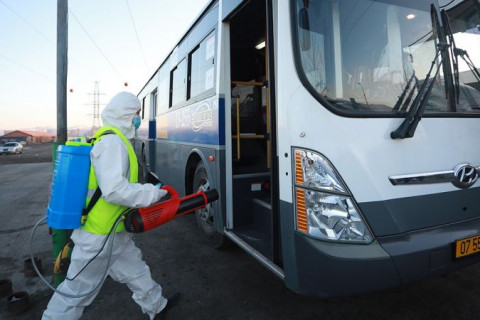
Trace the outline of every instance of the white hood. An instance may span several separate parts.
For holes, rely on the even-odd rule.
[[[101,114],[102,120],[104,126],[111,126],[117,128],[124,134],[127,139],[130,139],[134,137],[135,131],[132,122],[134,116],[141,108],[141,104],[138,98],[134,94],[127,92],[120,92],[113,97],[107,105]]]

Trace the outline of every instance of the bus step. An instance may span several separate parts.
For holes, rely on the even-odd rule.
[[[264,232],[254,229],[250,227],[242,227],[240,228],[236,228],[232,231],[236,235],[246,243],[266,257],[272,260],[273,256],[273,250],[271,240]]]

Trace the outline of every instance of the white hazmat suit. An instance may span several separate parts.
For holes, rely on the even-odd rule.
[[[116,281],[127,284],[133,294],[132,298],[141,308],[152,319],[166,307],[167,299],[162,296],[162,287],[151,278],[150,269],[142,259],[141,251],[136,247],[132,238],[132,234],[124,231],[115,234],[114,238],[113,247],[111,247],[111,239],[108,239],[107,244],[101,252],[83,271],[79,272],[100,250],[105,240],[106,235],[93,234],[82,229],[75,229],[72,234],[71,238],[75,244],[72,255],[66,279],[70,279],[79,273],[75,279],[62,282],[56,290],[71,295],[80,295],[90,291],[106,279],[102,279],[111,253],[108,275]],[[129,175],[129,160],[127,148],[124,142],[116,134],[108,134],[96,143],[91,152],[91,162],[94,168],[98,183],[105,201],[133,208],[144,207],[159,201],[167,192],[150,184],[130,183],[128,179]],[[112,126],[120,130],[128,140],[134,136],[135,130],[132,124],[132,119],[140,108],[140,102],[136,96],[127,92],[121,92],[112,98],[102,113],[102,119],[104,126]],[[75,298],[69,298],[55,292],[43,314],[42,320],[72,320],[80,318],[85,307],[89,305],[98,293],[100,288],[93,293],[85,297]]]

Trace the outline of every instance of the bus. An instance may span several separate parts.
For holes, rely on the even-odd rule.
[[[152,174],[184,195],[211,188],[218,190],[219,200],[194,214],[199,228],[212,248],[221,248],[231,243],[238,245],[281,279],[290,290],[305,295],[323,297],[358,294],[395,287],[469,266],[480,261],[480,76],[480,0],[211,0],[205,7],[139,92],[145,135],[135,137],[135,149],[145,178]]]

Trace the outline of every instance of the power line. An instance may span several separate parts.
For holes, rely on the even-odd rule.
[[[136,36],[138,45],[140,49],[146,69],[149,70],[149,67],[145,57],[144,53],[139,37],[134,20],[131,10],[129,5],[128,0],[125,0],[130,16],[133,26]]]
[[[32,29],[42,36],[44,38],[51,43],[53,43],[54,42],[43,33],[36,28],[25,19],[19,14],[9,6],[2,0],[0,0],[1,3],[15,15],[25,23]]]
[[[83,30],[98,50],[108,63],[118,76],[119,77],[121,81],[123,81],[123,77],[121,75],[115,67],[110,61],[97,44],[88,32],[83,26],[78,19],[71,8],[69,8],[69,10],[72,15],[79,25]]]
[[[27,25],[33,30],[39,34],[45,39],[49,42],[50,45],[56,45],[56,43],[43,33],[30,23],[12,8],[6,4],[3,0],[0,0],[0,4],[1,3],[9,10]],[[33,70],[28,70],[31,71]]]
[[[13,63],[23,68],[28,71],[37,75],[48,80],[49,82],[53,82],[53,80],[42,74],[22,64],[11,59],[7,57],[2,54],[0,54],[0,57],[4,58],[4,59]]]

